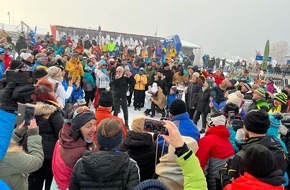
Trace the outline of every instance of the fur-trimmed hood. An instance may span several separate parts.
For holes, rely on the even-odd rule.
[[[54,103],[42,102],[37,102],[37,104],[35,106],[35,115],[49,115],[53,113],[58,110],[58,109],[57,105],[52,104]]]

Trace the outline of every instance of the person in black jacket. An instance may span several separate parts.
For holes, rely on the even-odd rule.
[[[152,179],[153,176],[155,172],[155,166],[161,155],[162,147],[160,147],[154,142],[153,141],[152,135],[144,131],[144,126],[146,117],[144,116],[138,116],[134,118],[131,125],[131,129],[133,130],[128,131],[128,132],[122,143],[121,148],[122,151],[126,151],[129,155],[130,157],[136,161],[138,166],[140,170],[140,181],[143,181],[147,179]],[[156,149],[157,151],[157,156],[156,153]]]
[[[120,122],[113,118],[108,118],[103,120],[102,120],[98,126],[97,138],[100,149],[101,150],[97,152],[85,151],[81,159],[75,164],[71,178],[70,183],[70,189],[74,190],[85,189],[101,189],[120,190],[118,189],[130,190],[134,189],[139,183],[139,170],[137,165],[134,160],[130,159],[129,155],[123,152],[119,152],[118,149],[122,141],[122,127]]]
[[[46,79],[42,79],[35,85],[35,93],[31,98],[36,101],[35,112],[35,117],[37,124],[39,127],[39,135],[42,136],[42,140],[44,155],[44,159],[43,166],[38,170],[30,174],[28,179],[29,185],[29,189],[38,190],[43,190],[44,179],[45,181],[45,190],[49,190],[51,185],[53,175],[52,172],[52,157],[55,145],[58,139],[58,135],[63,126],[64,122],[63,114],[59,105],[54,97],[54,91],[53,84]]]
[[[211,86],[213,82],[210,80],[206,80],[204,83],[202,88],[199,93],[197,102],[196,107],[196,111],[194,117],[193,122],[197,125],[198,120],[200,119],[200,115],[202,115],[202,128],[200,132],[200,133],[204,133],[205,132],[206,124],[206,118],[208,114],[210,111],[209,105],[211,96]]]
[[[247,113],[244,120],[244,126],[246,137],[247,138],[246,143],[242,145],[240,151],[231,159],[227,163],[227,167],[220,171],[223,186],[231,182],[231,180],[235,179],[244,174],[245,170],[244,169],[244,159],[246,150],[250,147],[255,144],[259,144],[264,146],[268,148],[273,154],[275,158],[276,163],[275,170],[282,170],[283,175],[287,168],[287,157],[285,152],[282,146],[278,140],[272,136],[266,136],[270,123],[269,116],[267,112],[261,109],[262,110],[253,110]]]
[[[116,68],[116,75],[115,75],[110,83],[110,88],[112,88],[114,103],[114,116],[118,116],[118,114],[120,111],[120,106],[121,106],[123,111],[125,124],[128,128],[128,114],[127,99],[126,94],[128,89],[128,85],[131,84],[132,84],[132,79],[130,78],[132,74],[131,72],[127,72],[125,76],[124,73],[124,68],[120,66]]]
[[[167,80],[165,76],[163,74],[161,69],[160,69],[156,70],[156,72],[154,78],[154,82],[158,84],[157,85],[162,89],[164,95],[166,95],[168,91],[167,86]]]
[[[172,85],[173,75],[173,73],[171,69],[170,68],[169,64],[166,62],[163,64],[163,75],[164,75],[167,82],[166,83],[167,87],[166,88],[167,92],[166,93],[165,91],[166,95],[168,95]]]

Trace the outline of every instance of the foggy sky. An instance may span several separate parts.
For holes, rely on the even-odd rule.
[[[49,27],[49,25],[59,25],[92,28],[96,29],[101,25],[103,30],[149,35],[153,36],[157,30],[157,35],[163,37],[175,34],[179,34],[180,38],[202,47],[202,52],[207,53],[211,56],[232,58],[235,56],[240,56],[244,58],[254,57],[256,49],[263,52],[266,41],[269,39],[270,43],[282,40],[286,41],[290,44],[290,0],[178,0],[89,0],[78,1],[74,0],[51,0],[47,1],[27,0],[0,0],[0,23],[8,23],[8,14],[9,10],[11,14],[11,22],[17,23],[21,20],[31,25],[37,25],[40,27]]]

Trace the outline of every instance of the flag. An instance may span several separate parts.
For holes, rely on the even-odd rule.
[[[98,33],[99,31],[98,38],[98,42],[101,47],[102,43],[102,39],[101,30],[101,26],[99,26],[98,29],[99,30]]]

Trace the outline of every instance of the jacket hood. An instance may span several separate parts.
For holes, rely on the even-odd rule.
[[[53,103],[41,102],[37,102],[36,106],[35,107],[35,115],[49,115],[55,112],[56,110],[57,112],[58,107],[57,109],[56,105],[51,104]]]
[[[127,136],[124,138],[123,143],[124,146],[129,147],[133,149],[147,148],[153,146],[153,144],[152,135],[148,133],[144,133],[132,131],[128,131]]]
[[[275,170],[277,171],[273,171],[271,174],[264,178],[257,178],[260,180],[266,183],[276,186],[280,186],[286,182],[286,179],[285,179],[281,170]]]
[[[86,142],[81,138],[77,139],[79,140],[74,140],[72,136],[72,130],[70,125],[66,124],[65,124],[59,134],[59,144],[61,145],[60,148],[60,154],[66,165],[72,168],[77,161],[77,160],[81,158],[82,154],[87,148],[88,146]]]
[[[224,138],[228,139],[230,137],[230,133],[228,129],[224,126],[222,125],[217,126],[211,127],[206,131],[205,136],[210,135],[216,135],[222,138]]]
[[[232,182],[232,189],[243,189],[260,190],[260,189],[269,190],[284,189],[282,186],[282,182],[280,185],[276,186],[274,186],[270,184],[263,182],[258,179],[247,173],[244,174],[244,175],[238,178]]]
[[[189,120],[189,114],[186,112],[175,116],[171,119],[171,121],[182,120]]]
[[[122,173],[122,171],[126,168],[130,158],[129,157],[127,153],[121,152],[101,151],[95,152],[85,151],[83,154],[82,161],[83,159],[84,168],[88,174],[89,172],[95,180],[102,178],[104,182],[105,181],[110,181]]]

